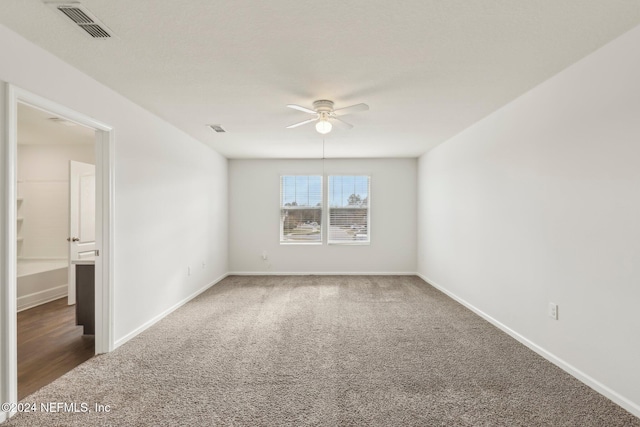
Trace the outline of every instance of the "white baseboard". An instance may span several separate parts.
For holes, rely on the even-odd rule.
[[[374,276],[379,275],[386,276],[390,275],[407,276],[416,276],[416,272],[325,272],[327,271],[319,272],[294,272],[254,271],[236,271],[228,273],[229,276],[233,275],[242,276],[252,276],[256,275],[265,276],[287,276],[310,275],[335,275],[339,276],[358,275]]]
[[[569,363],[551,353],[487,314],[450,291],[436,283],[420,273],[415,273],[424,281],[466,307],[489,322],[543,357],[568,373],[588,386],[609,399],[637,417],[640,417],[640,406],[611,389],[575,367]]]
[[[17,312],[25,310],[67,296],[68,290],[67,284],[63,285],[41,291],[26,295],[17,298]]]
[[[213,281],[172,306],[154,317],[123,337],[115,341],[113,349],[114,350],[120,346],[144,331],[149,328],[162,319],[194,298],[208,289],[221,281],[229,275],[227,272]]]

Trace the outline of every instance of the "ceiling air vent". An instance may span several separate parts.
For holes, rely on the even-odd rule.
[[[208,127],[212,129],[214,131],[218,133],[226,133],[226,131],[221,125],[215,124],[213,125],[208,125]]]
[[[112,37],[112,32],[85,7],[79,3],[75,2],[67,2],[63,3],[53,2],[48,2],[48,5],[54,8],[63,14],[68,18],[87,34],[96,39],[107,39]]]
[[[52,117],[48,118],[48,120],[54,123],[60,124],[60,125],[72,127],[77,125],[76,124],[68,120],[58,117]]]

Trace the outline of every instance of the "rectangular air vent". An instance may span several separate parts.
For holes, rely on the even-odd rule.
[[[72,127],[77,125],[75,123],[65,119],[58,117],[51,117],[47,119],[54,123],[60,124],[60,125]]]
[[[66,2],[62,3],[58,2],[47,2],[47,4],[63,14],[75,24],[80,29],[86,34],[96,39],[104,39],[111,38],[113,35],[111,31],[84,6],[77,2]]]
[[[207,126],[216,132],[219,133],[226,133],[226,131],[221,125],[215,124],[213,125],[209,125]]]

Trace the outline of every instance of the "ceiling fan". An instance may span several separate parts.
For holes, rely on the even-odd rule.
[[[312,122],[316,122],[315,126],[317,131],[322,134],[326,134],[330,132],[332,128],[332,121],[350,130],[353,126],[339,117],[357,112],[369,110],[369,105],[362,103],[353,105],[337,109],[334,109],[334,102],[329,100],[317,100],[313,102],[313,109],[294,104],[288,104],[287,107],[301,111],[315,116],[313,118],[306,120],[287,126],[287,129],[294,128]]]

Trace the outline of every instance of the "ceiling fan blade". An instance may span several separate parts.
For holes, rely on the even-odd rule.
[[[331,118],[335,120],[337,125],[340,127],[347,129],[352,129],[353,127],[354,126],[346,122],[340,118],[334,116]]]
[[[300,126],[317,120],[317,118],[314,118],[299,122],[286,127],[288,129],[294,128]]]
[[[300,106],[301,105],[292,104],[288,104],[287,107],[301,111],[311,114],[317,114],[317,112],[308,108]]]
[[[362,111],[366,111],[369,110],[369,106],[367,104],[361,103],[360,104],[356,104],[351,106],[335,109],[334,112],[341,116],[344,115]]]

